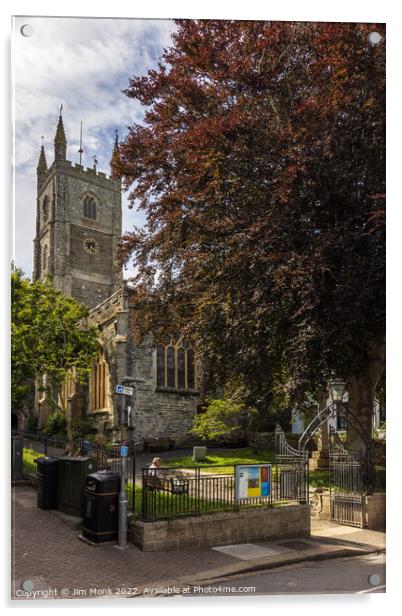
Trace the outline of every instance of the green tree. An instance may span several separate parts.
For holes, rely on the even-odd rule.
[[[19,411],[32,390],[35,380],[46,374],[45,391],[52,405],[57,406],[56,394],[64,382],[68,371],[75,367],[76,379],[82,382],[88,373],[91,359],[97,355],[99,348],[97,328],[86,326],[85,319],[88,314],[88,309],[55,289],[50,282],[30,281],[18,270],[14,270],[11,277],[11,328],[12,362],[11,369],[12,411]]]
[[[251,22],[178,20],[172,46],[163,53],[158,69],[132,79],[126,93],[146,108],[144,124],[133,125],[121,147],[116,169],[134,202],[147,213],[147,226],[123,237],[121,261],[134,259],[138,271],[135,279],[139,321],[160,336],[166,331],[182,331],[198,339],[208,385],[237,376],[247,385],[249,402],[263,413],[280,399],[299,403],[309,394],[322,396],[332,373],[348,380],[350,410],[361,419],[365,431],[370,434],[374,394],[385,360],[385,239],[384,216],[385,176],[385,28],[383,24]],[[383,37],[374,45],[370,35],[375,30]]]
[[[238,383],[232,380],[227,383],[223,391],[223,397],[209,400],[205,406],[205,411],[196,416],[193,425],[192,432],[203,439],[208,440],[213,440],[221,438],[229,439],[243,436],[254,426],[257,413],[255,409],[247,407],[244,401],[244,387]]]
[[[214,399],[207,403],[205,412],[196,416],[192,430],[193,433],[205,440],[212,440],[224,437],[228,439],[239,433],[241,418],[242,406],[228,399]]]

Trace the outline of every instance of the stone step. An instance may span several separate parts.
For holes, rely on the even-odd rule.
[[[313,451],[311,455],[311,459],[324,459],[328,460],[329,458],[329,452],[327,451]]]
[[[310,459],[309,462],[309,471],[320,470],[328,470],[329,468],[329,460],[327,459]]]

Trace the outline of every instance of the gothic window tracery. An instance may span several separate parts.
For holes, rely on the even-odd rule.
[[[93,361],[92,368],[89,379],[89,410],[94,411],[104,409],[108,407],[109,383],[109,372],[105,356],[102,350],[98,361]]]
[[[180,339],[177,343],[170,340],[169,344],[165,346],[159,345],[156,350],[156,380],[157,388],[164,389],[184,391],[188,390],[193,392],[196,388],[196,369],[195,354],[188,344]]]
[[[83,213],[84,217],[89,218],[95,220],[96,218],[96,202],[94,198],[94,197],[88,195],[84,197],[83,204]]]

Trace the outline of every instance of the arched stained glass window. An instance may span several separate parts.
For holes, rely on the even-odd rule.
[[[164,387],[165,385],[165,351],[164,347],[159,346],[158,348],[157,346],[157,386],[160,387]]]
[[[103,351],[102,350],[99,359],[93,361],[92,368],[89,380],[89,410],[92,411],[107,408],[109,399],[108,400],[109,392],[109,371]]]
[[[185,353],[184,348],[180,347],[177,352],[177,383],[178,389],[185,389],[186,385],[185,372]]]
[[[188,389],[194,390],[195,388],[195,376],[194,355],[194,351],[190,349],[187,353],[187,375]]]
[[[167,367],[167,387],[174,388],[176,384],[175,381],[175,350],[172,346],[168,346],[166,355]]]
[[[95,221],[96,217],[96,203],[94,198],[90,196],[86,196],[84,199],[83,204],[83,210],[84,217],[94,219]]]
[[[193,391],[196,389],[195,374],[195,354],[188,343],[186,350],[180,339],[175,343],[172,338],[167,346],[160,345],[156,349],[156,388],[183,391],[189,390]]]

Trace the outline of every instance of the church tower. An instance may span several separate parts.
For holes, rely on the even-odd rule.
[[[118,243],[122,229],[121,182],[116,176],[108,177],[94,168],[85,168],[79,164],[74,164],[67,159],[67,145],[61,109],[54,140],[54,161],[48,169],[43,143],[41,148],[37,169],[37,201],[36,234],[34,241],[34,280],[51,277],[54,286],[65,294],[74,298],[92,308],[100,303],[120,288],[123,275],[116,268],[116,255]],[[117,154],[115,142],[112,159]]]

